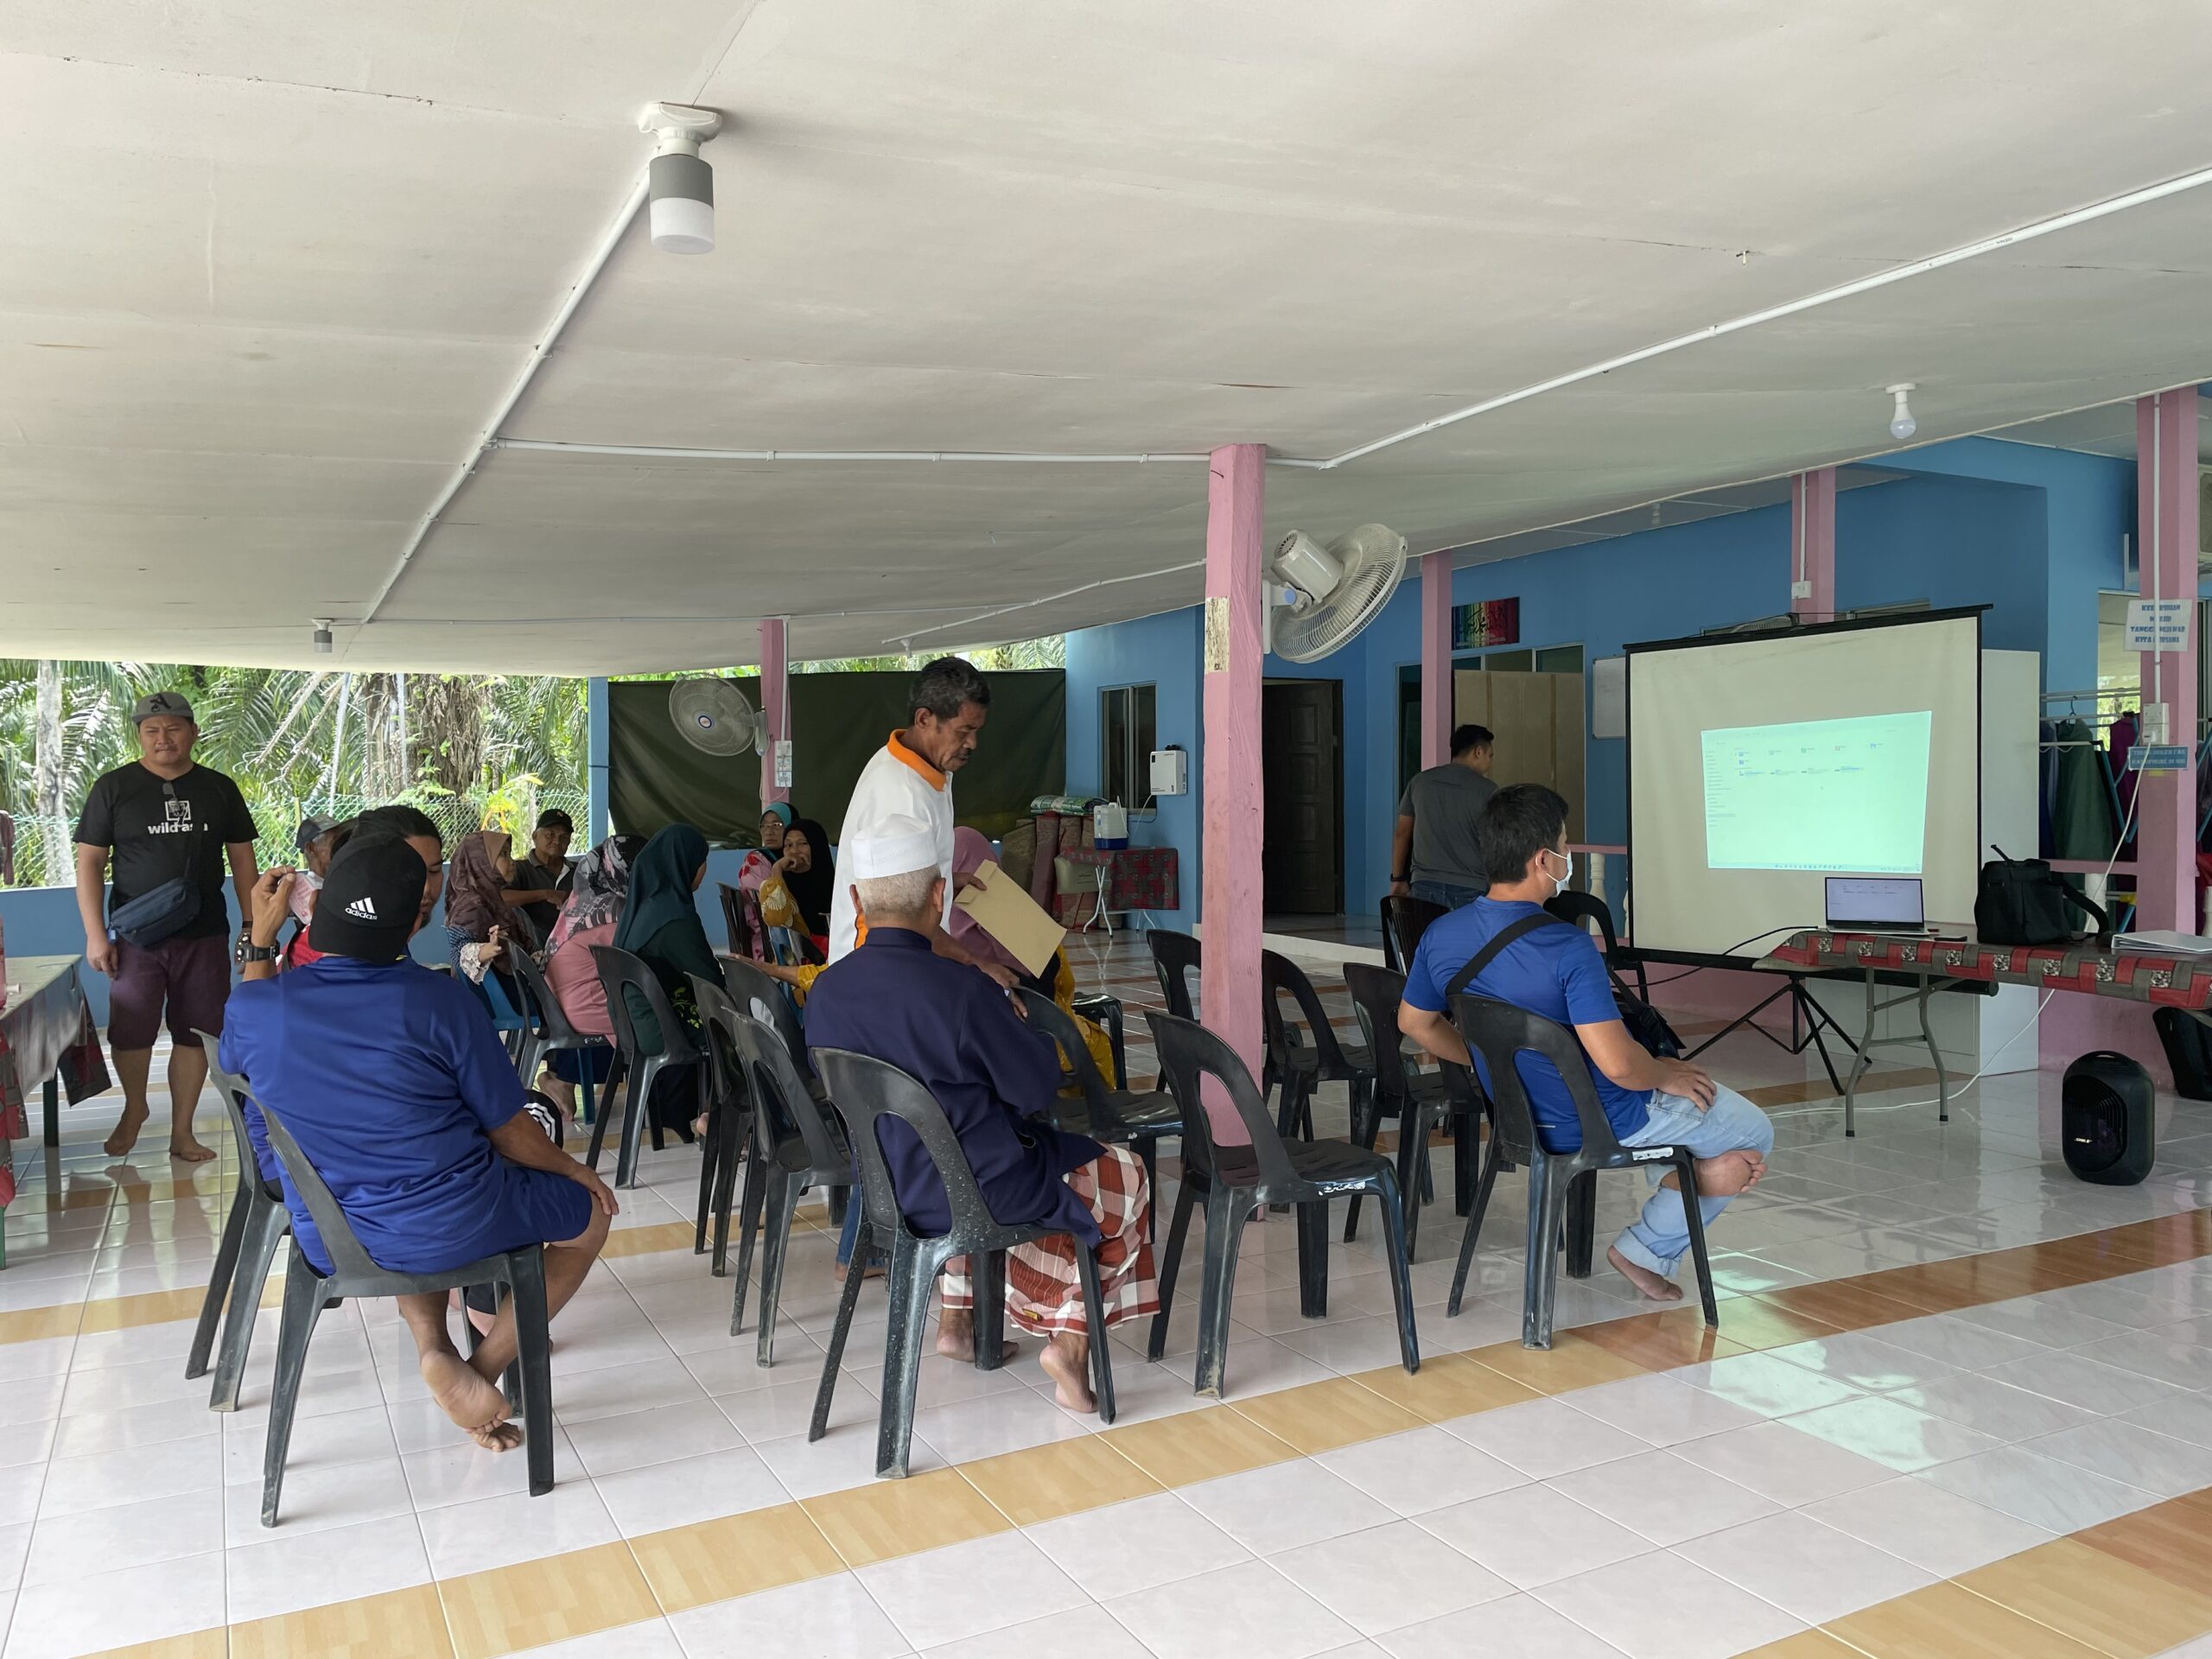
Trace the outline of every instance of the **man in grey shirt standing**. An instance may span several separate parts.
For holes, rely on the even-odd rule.
[[[1478,898],[1488,888],[1476,832],[1477,821],[1497,787],[1490,779],[1494,751],[1494,734],[1484,726],[1465,723],[1452,731],[1450,762],[1421,771],[1410,780],[1401,799],[1393,841],[1391,893],[1413,895],[1453,910]]]

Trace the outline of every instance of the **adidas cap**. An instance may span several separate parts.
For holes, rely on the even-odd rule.
[[[406,954],[427,879],[427,869],[418,852],[397,836],[373,833],[350,840],[334,859],[317,897],[308,943],[318,952],[374,963],[395,963]]]

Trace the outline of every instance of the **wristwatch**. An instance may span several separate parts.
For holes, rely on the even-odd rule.
[[[264,946],[256,945],[251,943],[250,931],[242,931],[234,947],[234,960],[238,965],[276,960],[282,953],[282,947],[274,944]]]

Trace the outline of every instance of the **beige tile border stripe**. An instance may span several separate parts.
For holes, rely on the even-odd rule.
[[[1138,1423],[891,1482],[880,1482],[417,1587],[230,1627],[229,1656],[416,1654],[483,1659],[823,1576],[1477,1412],[1623,1377],[2212,1255],[2212,1213],[2197,1211],[2018,1249],[1731,1300],[1723,1308],[1725,1335],[1704,1329],[1695,1309],[1669,1309],[1563,1332],[1548,1352],[1507,1343],[1427,1357],[1417,1376],[1390,1366]],[[2060,1541],[2111,1558],[2089,1564],[2128,1588],[2113,1616],[2133,1618],[2125,1637],[2104,1626],[2109,1600],[2051,1594],[2046,1586],[2081,1580],[2083,1557],[2026,1552],[2024,1570],[1985,1569],[1832,1622],[1763,1652],[1799,1659],[1862,1654],[1878,1659],[2105,1655],[2135,1659],[2212,1630],[2212,1489]],[[201,1659],[219,1652],[212,1630],[105,1655]],[[2097,1632],[2087,1643],[2064,1628],[2069,1623]]]

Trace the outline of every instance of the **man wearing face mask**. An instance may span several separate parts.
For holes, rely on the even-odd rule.
[[[1771,1124],[1758,1108],[1692,1064],[1653,1056],[1634,1040],[1621,1020],[1604,960],[1588,932],[1549,916],[1541,906],[1565,887],[1573,866],[1566,847],[1567,804],[1548,786],[1519,784],[1497,791],[1478,822],[1480,851],[1491,880],[1488,893],[1433,924],[1425,933],[1407,978],[1399,1028],[1437,1058],[1474,1066],[1488,1085],[1486,1069],[1469,1051],[1449,1016],[1449,995],[1454,989],[1511,1004],[1575,1031],[1608,1121],[1624,1146],[1685,1144],[1697,1155],[1701,1215],[1708,1226],[1732,1197],[1760,1179],[1774,1140]],[[1682,1294],[1670,1279],[1688,1245],[1688,1217],[1670,1171],[1655,1187],[1642,1213],[1608,1250],[1608,1261],[1649,1300],[1671,1303]],[[1548,1151],[1569,1152],[1581,1146],[1580,1122],[1565,1081],[1547,1061],[1524,1055],[1521,1073],[1538,1132]],[[1516,933],[1463,984],[1454,983],[1487,944],[1510,928]]]

